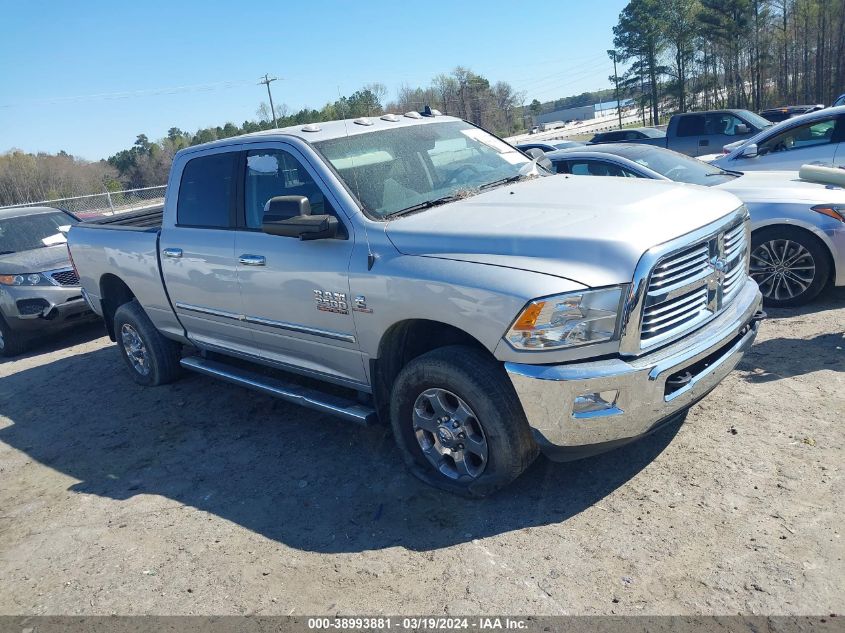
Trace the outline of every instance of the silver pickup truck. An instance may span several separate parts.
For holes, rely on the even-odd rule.
[[[550,177],[529,158],[496,137],[460,119],[411,113],[265,131],[182,150],[174,159],[163,210],[79,224],[70,230],[69,247],[88,302],[104,320],[137,383],[155,386],[175,379],[182,367],[361,423],[388,422],[408,465],[423,481],[460,494],[482,496],[511,482],[542,452],[557,460],[577,458],[618,446],[678,419],[732,370],[757,334],[762,298],[748,274],[748,214],[732,194],[668,182]]]

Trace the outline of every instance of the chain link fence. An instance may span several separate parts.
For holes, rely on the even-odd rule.
[[[18,207],[46,206],[64,209],[84,219],[152,208],[163,204],[166,186],[158,186],[66,198],[38,201],[0,207],[0,209]]]

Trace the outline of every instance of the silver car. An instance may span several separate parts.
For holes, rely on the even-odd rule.
[[[760,286],[766,303],[772,306],[792,306],[809,302],[830,282],[836,285],[845,285],[845,189],[837,186],[801,181],[796,172],[728,172],[677,152],[643,145],[615,144],[572,150],[565,150],[545,154],[559,174],[613,176],[667,180],[711,187],[731,192],[743,201],[749,209],[752,223],[752,245],[750,273]]]
[[[767,129],[744,141],[724,146],[725,154],[717,156],[707,156],[706,160],[723,169],[741,171],[774,170],[799,170],[802,165],[815,162],[837,165],[845,165],[845,105],[829,108],[791,118]]]
[[[46,207],[0,209],[0,356],[11,356],[21,353],[36,336],[68,327],[85,320],[98,318],[88,308],[83,298],[78,277],[71,265],[66,245],[65,232],[79,220],[65,211]]]

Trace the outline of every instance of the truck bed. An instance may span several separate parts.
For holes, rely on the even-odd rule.
[[[161,228],[163,213],[163,205],[157,205],[157,206],[131,212],[84,220],[81,224],[87,228],[103,228],[129,230],[149,232],[156,232]]]
[[[173,311],[160,274],[159,247],[159,237],[162,220],[162,207],[158,206],[138,211],[99,218],[73,225],[68,233],[68,244],[75,264],[80,273],[80,282],[96,311],[101,314],[100,298],[104,287],[117,279],[125,285],[143,307],[157,328],[173,336],[181,336],[183,331]]]

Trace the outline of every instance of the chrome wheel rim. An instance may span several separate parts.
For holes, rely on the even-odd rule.
[[[413,427],[416,439],[425,457],[437,470],[450,479],[476,479],[483,473],[488,461],[488,444],[482,427],[473,411],[460,397],[449,391],[438,388],[431,388],[421,393],[416,399],[413,409]]]
[[[145,376],[149,374],[150,369],[147,350],[145,345],[138,332],[132,325],[126,323],[121,326],[121,340],[128,359],[134,370],[140,374]]]
[[[757,282],[764,297],[780,301],[793,299],[806,292],[814,280],[816,268],[814,259],[808,250],[800,243],[786,239],[777,239],[762,243],[752,251],[750,258],[750,275]]]

